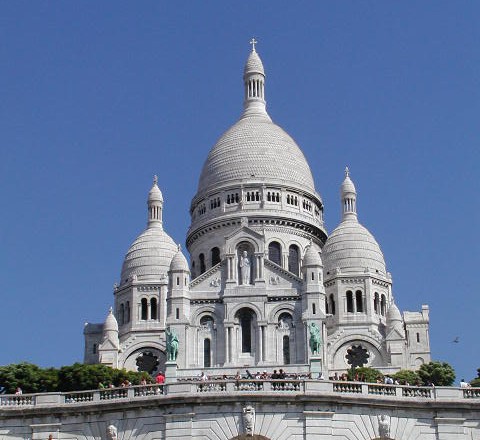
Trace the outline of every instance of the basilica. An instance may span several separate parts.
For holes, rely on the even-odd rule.
[[[219,139],[207,155],[190,209],[191,222],[186,238],[186,250],[172,240],[162,220],[163,209],[169,209],[155,178],[147,199],[147,225],[126,253],[119,279],[114,288],[114,305],[103,324],[87,323],[84,329],[85,343],[84,361],[155,374],[165,369],[169,361],[175,361],[177,375],[193,376],[202,371],[217,373],[249,368],[254,370],[280,368],[297,373],[341,374],[353,366],[370,366],[388,374],[403,369],[416,369],[430,359],[428,305],[417,312],[400,312],[395,302],[391,275],[387,270],[384,256],[372,233],[360,223],[361,213],[357,212],[357,189],[347,167],[342,182],[340,169],[339,225],[327,233],[323,220],[324,204],[315,186],[311,169],[302,151],[290,135],[272,121],[266,109],[266,88],[264,67],[253,43],[243,71],[244,101],[242,115]],[[174,335],[175,352],[166,335]]]

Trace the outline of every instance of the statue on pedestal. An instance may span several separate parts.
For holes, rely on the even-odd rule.
[[[176,361],[178,353],[179,343],[178,337],[175,332],[175,331],[170,329],[170,327],[169,326],[166,330],[166,343],[167,357],[167,361]]]
[[[316,355],[320,354],[321,340],[321,336],[320,329],[317,324],[312,322],[309,326],[310,334],[309,342],[312,355]]]
[[[252,436],[254,435],[255,415],[255,410],[252,405],[247,405],[247,406],[243,408],[243,418],[246,436]]]

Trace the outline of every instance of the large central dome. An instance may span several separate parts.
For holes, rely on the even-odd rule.
[[[237,181],[257,179],[267,182],[281,182],[314,191],[314,182],[310,168],[302,152],[293,139],[280,127],[272,122],[267,114],[252,114],[241,119],[224,133],[210,152],[204,165],[199,182],[198,193],[206,192],[212,188]]]
[[[253,49],[249,56],[244,69],[244,78],[245,92],[244,111],[240,120],[224,133],[211,150],[203,167],[199,182],[197,195],[206,194],[211,190],[234,183],[242,183],[253,180],[269,183],[278,183],[303,189],[315,193],[313,176],[304,155],[293,139],[280,127],[273,123],[266,110],[264,82],[265,76],[263,65],[258,53]]]

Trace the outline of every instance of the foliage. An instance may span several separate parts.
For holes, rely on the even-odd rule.
[[[418,370],[418,374],[423,384],[427,385],[431,383],[437,386],[451,386],[454,382],[456,376],[453,368],[446,362],[433,361],[426,364],[421,365],[420,369]]]
[[[356,375],[360,380],[365,382],[372,383],[376,383],[379,378],[383,382],[383,378],[384,378],[383,374],[379,371],[373,368],[369,367],[358,367],[354,369],[356,370],[349,369],[347,373],[348,377],[348,380],[355,380]]]
[[[88,365],[77,363],[70,366],[64,366],[59,369],[53,368],[42,368],[30,363],[25,362],[0,367],[0,386],[5,387],[5,392],[9,394],[13,394],[18,386],[25,393],[54,392],[61,391],[77,391],[91,389],[97,389],[100,383],[106,386],[112,384],[119,387],[126,379],[134,385],[139,384],[142,378],[151,379],[147,372],[134,372],[110,368],[104,365]]]
[[[407,383],[411,385],[415,385],[420,382],[420,378],[417,372],[416,371],[404,369],[399,371],[393,375],[393,379],[397,380],[400,385],[405,384]]]
[[[480,387],[480,368],[478,368],[477,371],[477,377],[473,379],[470,381],[470,385],[473,387]]]
[[[58,376],[53,368],[43,369],[33,364],[25,362],[4,366],[0,367],[0,385],[4,387],[7,393],[14,393],[17,387],[21,388],[24,393],[35,393],[55,390],[58,384]]]

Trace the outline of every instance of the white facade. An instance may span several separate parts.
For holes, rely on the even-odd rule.
[[[121,368],[154,372],[165,369],[166,357],[165,329],[169,327],[178,337],[177,374],[188,376],[210,367],[212,371],[282,367],[288,371],[322,370],[325,375],[345,372],[349,366],[346,356],[349,349],[360,350],[367,354],[361,363],[390,373],[404,368],[415,369],[430,360],[428,306],[423,306],[421,312],[400,313],[394,302],[391,276],[387,271],[383,254],[372,234],[358,222],[356,206],[357,191],[347,171],[341,187],[341,223],[328,235],[323,222],[323,202],[315,187],[311,170],[300,148],[288,134],[271,120],[266,110],[264,67],[254,47],[244,68],[244,110],[239,120],[223,134],[208,154],[190,210],[191,222],[186,241],[190,264],[162,227],[163,197],[155,180],[148,196],[148,221],[146,230],[134,241],[126,255],[119,282],[114,291],[114,307],[105,324],[87,324],[85,328],[85,362],[106,364]],[[313,350],[309,341],[312,323],[320,329],[320,349]],[[118,323],[117,333],[113,321]]]

